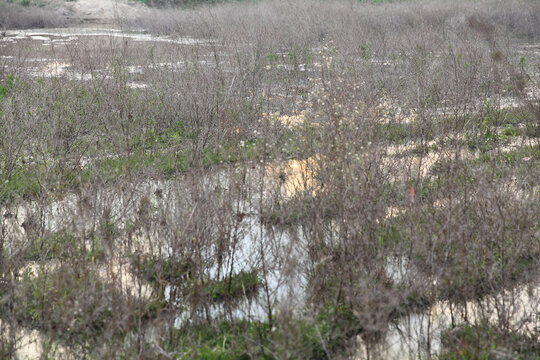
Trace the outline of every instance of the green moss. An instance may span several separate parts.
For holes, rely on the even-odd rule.
[[[230,142],[221,144],[217,146],[207,148],[203,151],[202,160],[203,166],[208,166],[225,163],[234,163],[242,161],[261,158],[264,152],[264,150],[257,140],[258,139],[250,139],[248,140],[241,140],[237,142]]]
[[[150,282],[157,287],[162,287],[164,282],[178,286],[182,293],[189,294],[195,290],[196,282],[192,275],[195,270],[194,265],[191,261],[187,259],[183,261],[168,259],[159,259],[154,257],[138,255],[130,256],[131,265],[137,275],[142,278]],[[257,295],[262,285],[262,281],[258,276],[256,271],[244,271],[221,280],[210,279],[206,281],[204,290],[210,302],[217,303],[228,301],[237,301],[245,297],[251,298]]]
[[[380,226],[375,230],[375,237],[377,241],[378,248],[385,248],[389,247],[391,248],[395,246],[400,242],[401,238],[401,234],[399,230],[395,225],[388,221],[387,223]]]
[[[9,73],[6,77],[5,81],[1,82],[0,85],[0,101],[7,97],[15,87],[16,83],[16,80],[14,76],[10,74]]]
[[[526,123],[525,128],[524,135],[528,137],[535,138],[539,138],[540,136],[540,122],[530,122]]]
[[[465,137],[466,143],[470,150],[478,150],[482,153],[484,153],[492,150],[499,146],[500,136],[491,128],[484,124],[481,129],[466,132]]]
[[[163,299],[153,299],[144,305],[144,310],[142,313],[142,318],[143,320],[154,319],[157,317],[159,312],[165,310],[167,305],[167,301]],[[136,319],[138,314],[135,314]]]
[[[134,154],[131,156],[124,156],[113,158],[108,158],[97,162],[92,168],[93,173],[112,179],[134,173],[136,173],[152,164],[156,158],[155,154]]]
[[[155,167],[161,171],[164,175],[169,176],[173,175],[179,172],[183,172],[188,170],[189,164],[187,156],[182,152],[178,152],[174,154],[172,153],[167,154],[163,154],[156,159]]]
[[[0,204],[7,204],[15,202],[19,199],[28,200],[35,200],[37,196],[45,194],[49,191],[53,191],[57,194],[61,194],[71,190],[81,184],[87,183],[92,178],[89,169],[81,169],[76,167],[70,168],[61,162],[50,164],[35,163],[31,164],[23,163],[14,167],[8,172],[5,167],[1,158],[0,159]]]
[[[95,176],[99,176],[105,179],[115,180],[120,177],[144,173],[151,169],[157,170],[165,175],[172,175],[179,172],[187,171],[191,168],[199,166],[211,166],[226,163],[232,163],[257,158],[261,155],[261,150],[256,140],[249,140],[240,145],[236,143],[225,143],[218,146],[213,146],[205,148],[199,156],[187,144],[175,149],[155,149],[140,151],[134,153],[129,156],[125,155],[96,161],[90,168],[89,172]]]
[[[503,138],[507,138],[514,137],[518,135],[519,130],[516,128],[511,124],[505,124],[501,132],[501,136],[502,134]]]

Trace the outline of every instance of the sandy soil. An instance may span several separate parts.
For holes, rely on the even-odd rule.
[[[45,6],[52,10],[57,14],[66,17],[68,20],[83,23],[95,23],[106,24],[134,18],[140,15],[145,8],[143,4],[134,1],[122,0],[77,0],[73,1],[59,0],[50,0]]]

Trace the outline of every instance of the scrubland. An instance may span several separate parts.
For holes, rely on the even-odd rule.
[[[540,269],[540,3],[531,0],[491,1],[427,1],[380,3],[302,0],[293,2],[267,0],[170,9],[141,8],[138,16],[106,26],[11,30],[25,25],[13,16],[0,40],[0,358],[107,359],[298,359],[539,359]],[[66,19],[56,19],[46,26],[70,25]]]

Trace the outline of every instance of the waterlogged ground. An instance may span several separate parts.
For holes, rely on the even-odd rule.
[[[303,212],[287,213],[300,198],[302,206],[327,194],[329,175],[324,172],[338,162],[328,154],[316,152],[298,156],[247,158],[237,162],[220,160],[193,171],[185,170],[166,178],[148,176],[143,179],[124,177],[96,188],[83,184],[58,194],[52,199],[23,200],[2,208],[3,243],[9,252],[15,252],[41,229],[41,237],[68,229],[81,234],[88,234],[101,216],[115,221],[112,243],[104,245],[109,261],[102,263],[92,257],[91,263],[98,276],[126,295],[136,294],[145,299],[153,299],[158,292],[147,278],[139,276],[133,265],[133,256],[151,259],[173,259],[179,256],[177,242],[183,232],[193,231],[193,226],[203,227],[209,239],[217,233],[227,232],[232,250],[223,259],[215,260],[216,244],[210,244],[196,255],[206,266],[205,277],[209,279],[259,269],[264,275],[264,289],[258,295],[241,300],[233,310],[219,303],[194,312],[259,321],[267,321],[269,308],[281,308],[300,313],[308,301],[310,280],[305,269],[310,260],[313,233],[302,221]],[[113,28],[68,28],[40,30],[7,31],[0,41],[0,73],[29,81],[74,82],[95,86],[112,83],[135,92],[153,91],[175,73],[199,73],[222,66],[224,72],[235,72],[234,58],[218,40],[187,37],[155,36],[144,31],[128,32]],[[444,211],[453,207],[459,199],[436,199],[428,210],[421,205],[420,183],[444,172],[444,164],[450,157],[482,164],[488,154],[533,168],[538,166],[539,137],[528,134],[525,123],[495,126],[484,132],[481,145],[462,146],[472,142],[471,135],[459,134],[412,137],[408,132],[424,120],[420,109],[406,109],[380,97],[371,108],[378,126],[405,127],[382,148],[366,145],[366,153],[354,150],[342,152],[340,159],[353,163],[371,155],[379,156],[380,178],[373,180],[407,184],[392,203],[384,206],[374,224],[383,224],[405,217],[414,211]],[[539,313],[537,280],[457,304],[441,299],[391,319],[377,344],[368,343],[358,335],[355,357],[361,359],[368,357],[366,350],[376,348],[380,359],[428,358],[442,351],[441,334],[453,325],[485,319],[517,332],[532,332],[531,314]],[[281,91],[264,92],[266,105],[257,115],[258,121],[294,137],[303,131],[317,132],[327,124],[311,120],[308,109],[301,108],[327,84],[313,76],[329,63],[323,49],[314,48],[312,63],[295,64],[278,52],[272,55],[263,71],[290,72],[301,78],[307,90],[295,98],[300,105],[284,107],[294,96]],[[425,288],[436,290],[439,278],[430,275],[403,252],[384,263],[382,277],[395,289],[406,287],[412,282],[425,281]],[[69,349],[36,330],[20,330],[17,354],[21,359],[39,359],[47,342],[57,349],[56,358],[69,358]],[[538,177],[533,174],[528,187],[523,185],[518,173],[504,182],[490,184],[516,203],[538,201]],[[479,108],[494,106],[500,112],[523,107],[527,101],[537,101],[540,96],[537,82],[531,82],[521,98],[510,96],[479,100]],[[180,328],[195,316],[181,303],[189,300],[172,296],[181,290],[180,284],[167,284],[163,290],[164,300],[177,303],[178,313],[170,315],[173,327]],[[51,272],[61,264],[54,259],[28,261],[18,272],[32,277],[44,272]],[[78,166],[91,166],[102,161],[117,161],[121,156],[97,149],[95,153],[81,154]],[[527,58],[530,77],[538,77],[540,70],[533,65],[540,57],[540,46],[526,43],[518,49]],[[328,221],[326,236],[330,239],[344,227],[342,218]],[[372,66],[381,70],[399,65],[399,61],[390,59],[372,59]],[[241,136],[247,130],[232,122],[223,132]],[[442,107],[433,111],[443,124],[454,115]],[[257,146],[241,138],[234,146],[245,152]],[[483,147],[494,138],[502,139],[492,154]],[[512,313],[498,313],[487,310],[500,308],[502,304],[511,304]],[[219,96],[233,96],[226,92],[240,78],[235,75]],[[207,212],[214,214],[206,224],[196,223]],[[329,125],[338,127],[354,121],[344,118]],[[219,213],[227,211],[235,215],[232,223]],[[329,255],[314,266],[322,268],[333,255]],[[151,325],[147,331],[150,344],[155,341]],[[81,245],[89,251],[94,244],[84,240]],[[30,162],[37,161],[35,154],[23,159]],[[196,56],[181,57],[188,52]],[[175,227],[178,218],[183,220]]]

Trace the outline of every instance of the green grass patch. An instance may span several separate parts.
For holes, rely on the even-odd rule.
[[[79,168],[75,166],[71,167],[61,162],[45,164],[36,163],[32,164],[23,164],[14,166],[8,174],[0,159],[0,204],[10,204],[20,199],[28,201],[34,200],[39,196],[48,192],[52,191],[57,194],[62,194],[82,184],[89,182],[93,175],[88,168]]]
[[[506,332],[488,323],[479,325],[462,324],[443,332],[441,336],[441,340],[443,348],[438,358],[442,360],[462,360],[485,359],[510,359],[531,360],[540,359],[540,344],[537,338],[523,334]]]
[[[435,135],[432,128],[421,129],[418,123],[385,123],[385,124],[376,124],[376,136],[381,139],[384,139],[390,143],[395,144],[403,144],[411,141],[415,141],[424,137],[424,140],[431,140]]]
[[[16,318],[20,321],[48,333],[55,333],[68,344],[86,347],[89,341],[97,339],[106,328],[113,315],[113,300],[115,296],[113,291],[105,285],[94,271],[83,271],[74,267],[61,265],[54,269],[41,268],[36,277],[28,272],[24,273],[19,282],[17,295],[14,302]]]
[[[156,285],[163,281],[170,283],[176,283],[180,281],[188,281],[194,266],[194,264],[188,260],[183,261],[179,261],[171,259],[160,259],[153,257],[135,254],[130,256],[130,263],[135,273],[140,277]]]
[[[38,176],[28,168],[16,167],[12,172],[10,177],[6,179],[0,178],[0,204],[6,204],[11,203],[18,198],[22,198],[26,200],[30,200],[40,193],[41,188]]]
[[[170,259],[158,259],[154,257],[133,254],[130,258],[131,265],[135,273],[140,277],[150,282],[157,287],[162,287],[163,283],[168,283],[179,287],[183,294],[188,294],[194,291],[197,282],[193,275],[195,271],[195,264],[187,259],[181,261]],[[206,281],[204,291],[210,302],[215,303],[219,303],[227,301],[237,301],[246,297],[251,298],[257,295],[262,285],[262,281],[259,277],[256,271],[243,271],[237,274],[234,274],[221,280],[210,279]]]
[[[487,154],[482,154],[479,158],[472,161],[471,163],[475,164],[492,162],[509,165],[515,165],[540,166],[540,145],[533,146],[526,146],[509,151]]]
[[[275,359],[267,349],[270,331],[268,322],[239,321],[233,322],[222,321],[213,325],[203,324],[199,325],[195,324],[183,329],[174,329],[170,342],[165,346],[170,350],[176,350],[180,349],[186,353],[186,358],[201,359],[214,359],[218,360],[239,359]]]
[[[51,260],[55,259],[62,260],[67,260],[75,258],[84,258],[89,262],[97,262],[105,258],[105,251],[101,244],[100,238],[96,237],[90,240],[92,244],[86,244],[84,240],[76,237],[68,233],[62,232],[58,232],[39,238],[31,239],[30,245],[25,256],[28,260],[36,261]]]
[[[257,295],[262,285],[262,281],[258,276],[256,271],[244,271],[226,278],[222,280],[211,280],[206,283],[207,292],[212,302],[216,302],[217,303],[226,301],[242,299],[243,297],[251,298]]]

